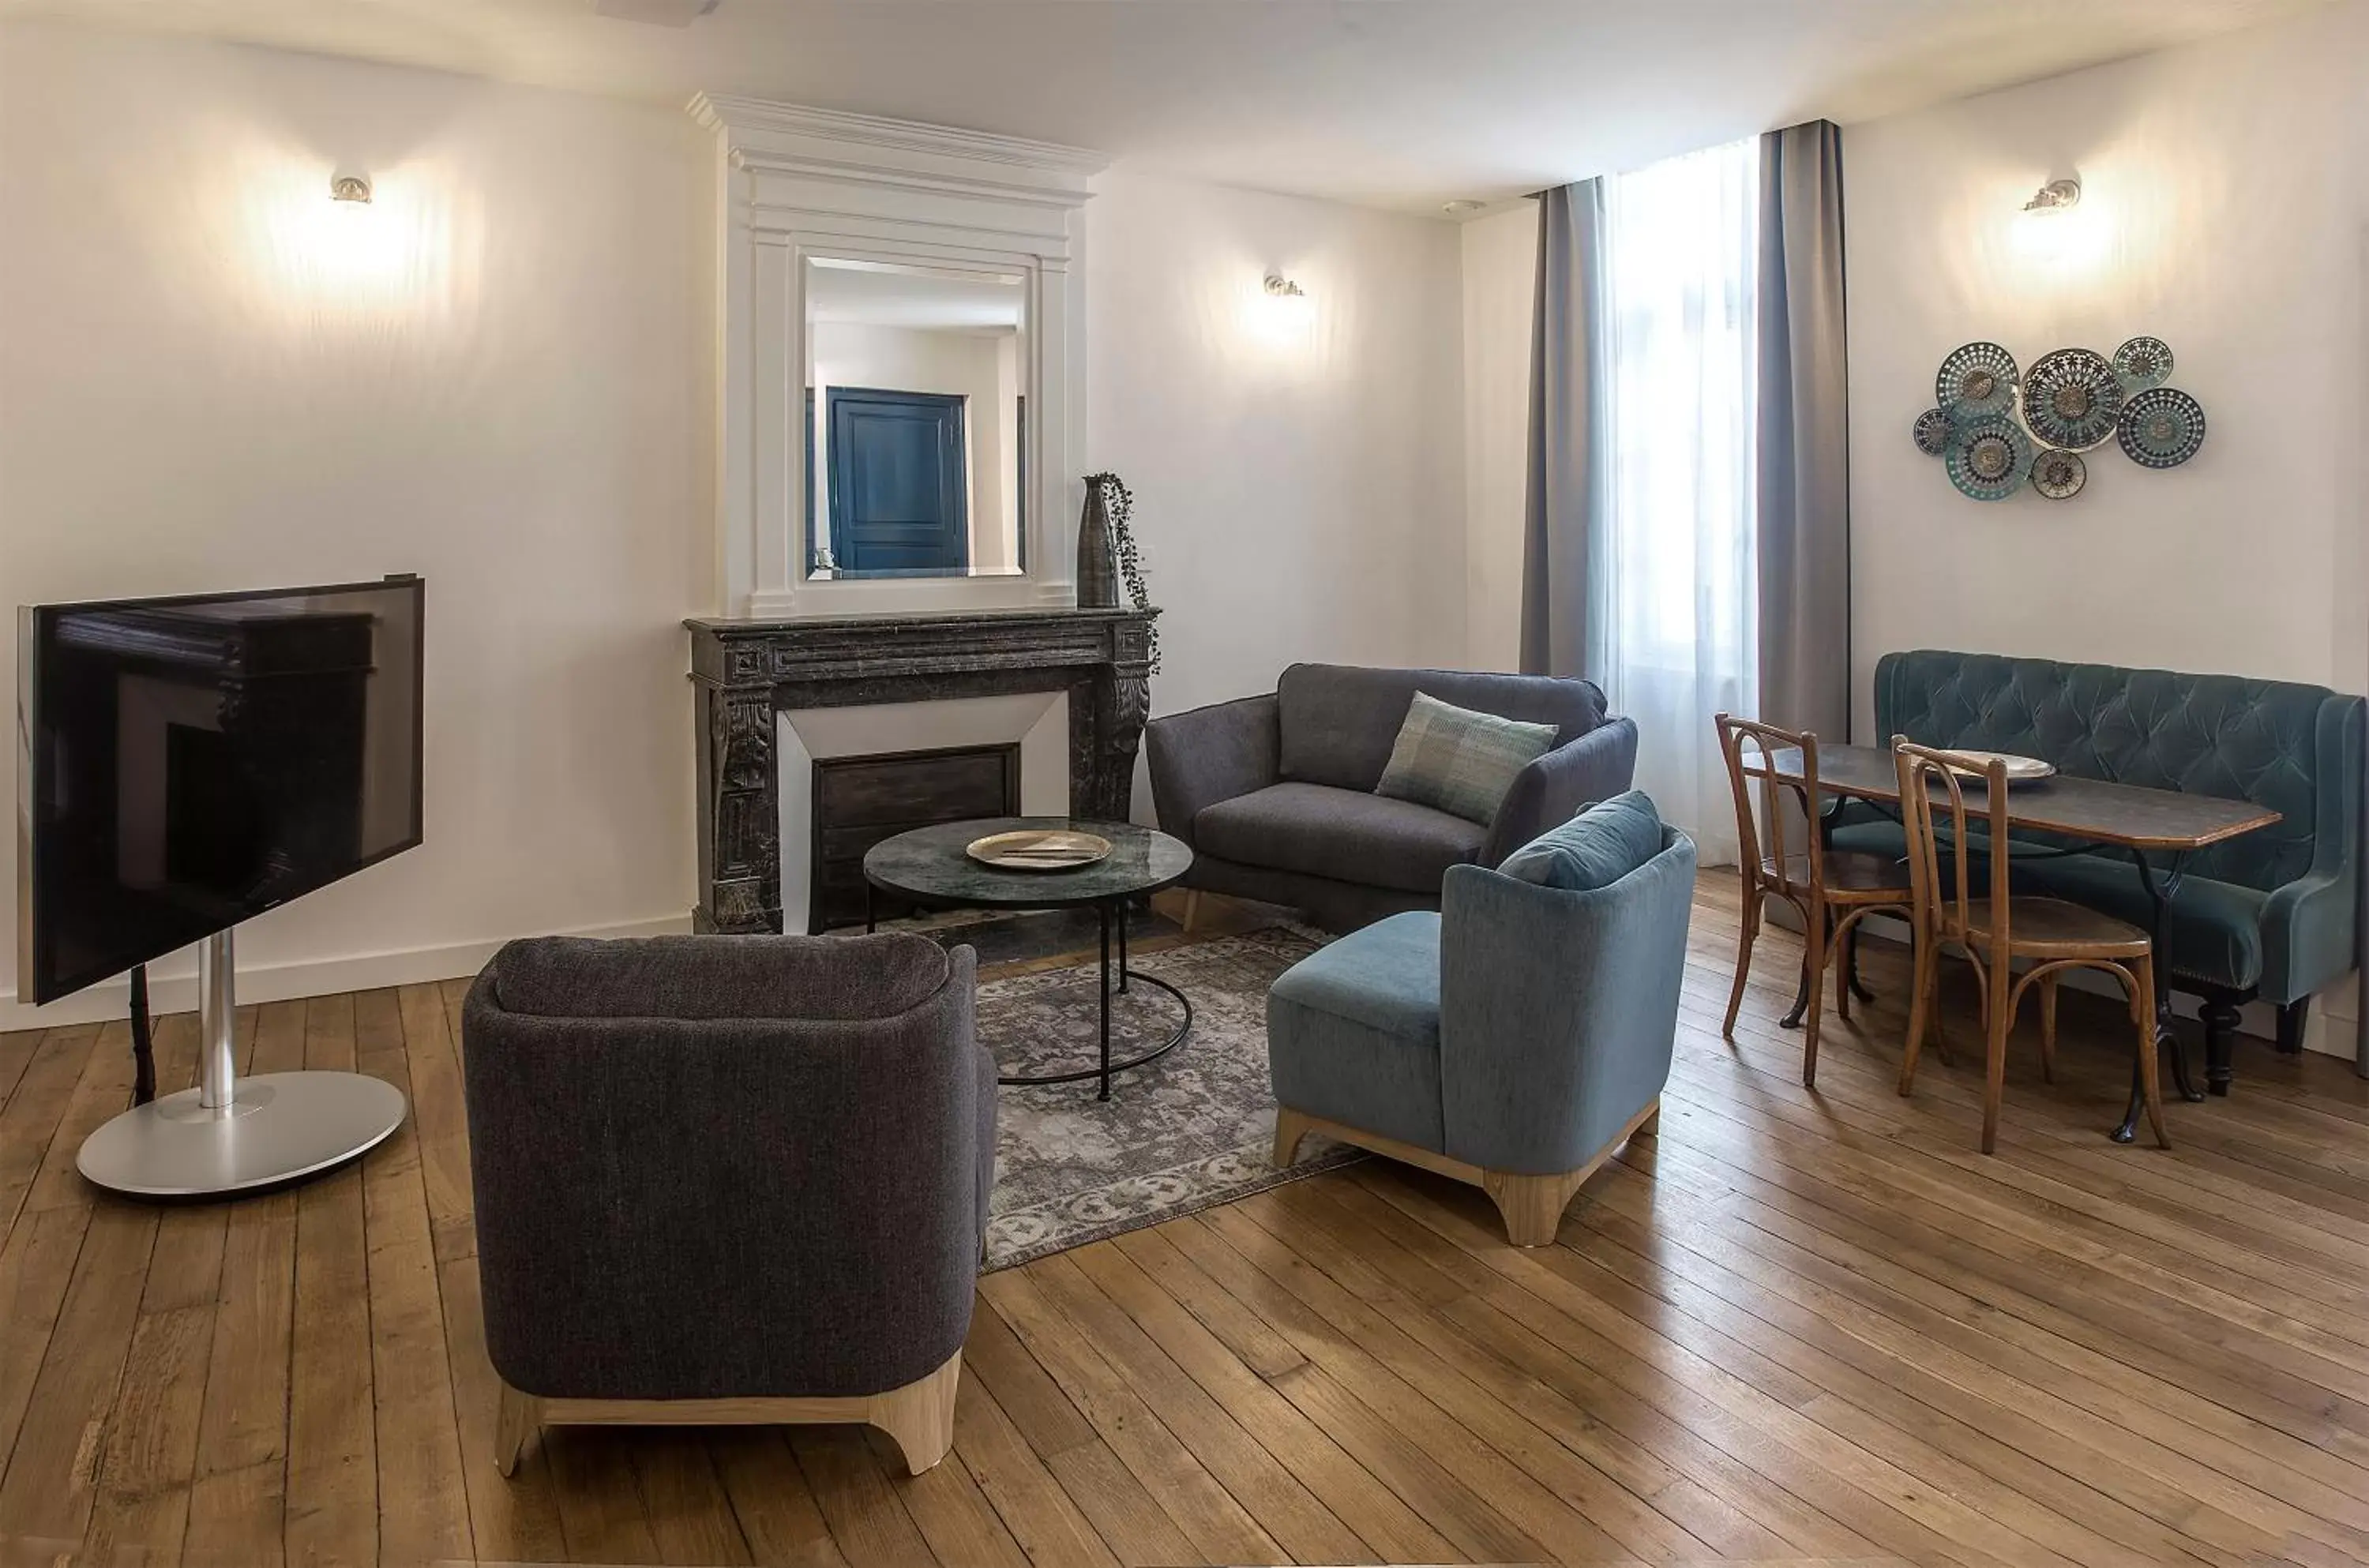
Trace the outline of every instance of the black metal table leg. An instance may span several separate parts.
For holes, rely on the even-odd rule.
[[[2169,868],[2159,879],[2144,849],[2133,848],[2132,854],[2150,902],[2150,939],[2155,950],[2156,1049],[2169,1050],[2175,1084],[2182,1099],[2193,1104],[2205,1098],[2192,1084],[2183,1047],[2178,1036],[2171,1004],[2169,971],[2162,960],[2161,937],[2169,903],[2176,893],[2181,875],[2180,856],[2175,853]],[[2109,1136],[2117,1143],[2133,1143],[2144,1107],[2142,1068],[2134,1059],[2129,1097],[2123,1118]]]
[[[1111,964],[1112,953],[1110,907],[1106,902],[1097,904],[1100,946],[1098,1101],[1108,1101],[1111,1095],[1111,1007],[1112,987]]]
[[[867,934],[876,933],[875,890],[868,877],[864,882],[864,930]]]
[[[1127,993],[1129,978],[1127,951],[1128,929],[1131,913],[1127,900],[1121,898],[1116,904],[1118,968],[1117,990],[1122,995]]]

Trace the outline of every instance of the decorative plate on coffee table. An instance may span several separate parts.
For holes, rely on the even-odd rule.
[[[2011,418],[2000,414],[1972,421],[1958,430],[1943,458],[1950,478],[1963,494],[1979,500],[1993,501],[2006,499],[2023,485],[2033,463],[2031,439]]]
[[[974,860],[999,869],[1028,871],[1065,871],[1094,864],[1112,853],[1112,842],[1099,835],[1075,830],[1028,830],[992,834],[967,843],[965,853]]]
[[[2035,437],[2054,447],[2077,451],[2098,446],[2114,433],[2126,394],[2108,359],[2093,350],[2075,348],[2052,350],[2036,361],[2022,383],[2023,418]]]
[[[1953,418],[1963,420],[1980,415],[2005,413],[2013,407],[2020,379],[2019,366],[2011,354],[2001,345],[1988,341],[1974,341],[1954,349],[1944,361],[1936,380],[1935,402]]]
[[[2123,408],[2119,420],[2118,436],[2123,451],[2135,462],[2149,468],[2167,469],[2187,462],[2200,448],[2205,434],[2205,417],[2201,406],[2189,394],[2169,387],[2155,387],[2133,395]]]

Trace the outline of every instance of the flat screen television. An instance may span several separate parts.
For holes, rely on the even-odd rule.
[[[209,936],[422,842],[423,581],[405,576],[367,583],[19,609],[19,994],[37,1003],[51,1001]]]

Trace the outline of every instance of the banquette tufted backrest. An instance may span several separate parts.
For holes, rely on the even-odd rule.
[[[2043,758],[2071,775],[2251,801],[2281,812],[2279,823],[2201,852],[2185,864],[2191,874],[2268,891],[2320,866],[2332,871],[2350,859],[2363,700],[2300,683],[1935,650],[1885,654],[1876,669],[1874,697],[1879,737],[1900,734],[1925,745],[2008,751]]]

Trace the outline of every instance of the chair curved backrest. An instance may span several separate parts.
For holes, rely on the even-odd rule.
[[[1810,895],[1825,887],[1823,842],[1815,828],[1824,804],[1818,783],[1818,739],[1814,732],[1796,732],[1722,713],[1714,720],[1731,786],[1737,823],[1740,860],[1747,876],[1783,895]],[[1798,809],[1807,876],[1798,882],[1790,873],[1789,804]],[[1780,777],[1780,761],[1785,752],[1798,752],[1798,776]],[[1757,775],[1759,783],[1757,813],[1750,780]],[[1767,850],[1764,854],[1761,822],[1767,823]]]
[[[2009,921],[2008,797],[2004,761],[1921,746],[1895,735],[1893,744],[1903,822],[1907,844],[1914,908],[1927,935],[1963,944],[1974,932],[1969,819],[1980,824],[1986,835],[1989,869],[1987,921],[1980,928],[2004,963]],[[1937,811],[1948,819],[1950,877],[1945,881]],[[1962,778],[1979,778],[1985,799],[1978,807],[1969,807]]]

